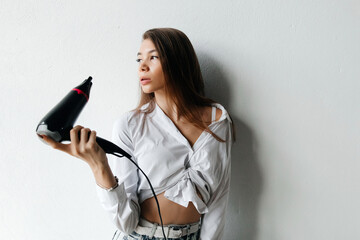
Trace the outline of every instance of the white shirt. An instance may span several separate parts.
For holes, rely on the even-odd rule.
[[[200,214],[204,214],[201,230],[200,239],[204,240],[213,239],[222,239],[223,235],[225,219],[225,211],[227,206],[230,183],[231,148],[232,144],[231,120],[226,110],[219,103],[212,106],[222,110],[222,114],[218,121],[214,121],[209,125],[209,129],[226,142],[220,142],[209,133],[204,130],[192,147],[187,140],[157,104],[153,112],[146,114],[142,112],[138,114],[133,111],[124,114],[115,122],[113,130],[113,142],[130,154],[132,158],[146,174],[152,183],[156,195],[165,192],[164,196],[168,199],[185,207],[192,202]],[[113,172],[119,179],[119,186],[111,191],[107,191],[97,186],[98,195],[101,203],[118,229],[128,234],[136,228],[140,217],[140,204],[145,200],[154,196],[146,179],[133,163],[125,158],[114,157],[108,161]],[[196,188],[198,189],[204,200],[197,195]],[[142,109],[149,105],[145,104]]]

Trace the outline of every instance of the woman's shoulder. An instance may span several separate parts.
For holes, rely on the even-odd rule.
[[[217,122],[222,122],[225,120],[231,120],[227,111],[220,103],[213,103],[209,106],[203,106],[201,112],[203,121],[208,123],[209,124]]]
[[[228,112],[225,108],[224,106],[219,103],[212,103],[211,112],[212,115],[213,113],[213,108],[217,109],[216,110],[215,119],[216,122],[219,122],[225,120],[229,120],[231,123],[231,119]]]
[[[120,115],[115,121],[116,126],[117,125],[126,126],[132,126],[130,125],[136,126],[144,117],[147,113],[147,108],[148,110],[149,103],[146,103],[139,108],[137,109],[130,110],[121,114]]]
[[[120,115],[115,121],[115,123],[116,125],[127,126],[131,123],[135,121],[136,121],[138,113],[137,114],[137,110],[132,110],[125,112],[121,114]]]
[[[212,106],[216,108],[216,119],[213,123],[212,127],[213,127],[219,131],[223,131],[228,133],[226,138],[232,140],[228,142],[233,142],[235,139],[235,131],[232,119],[229,113],[224,106],[218,103],[213,103]]]

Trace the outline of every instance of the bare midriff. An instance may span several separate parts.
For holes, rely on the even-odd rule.
[[[178,224],[180,225],[185,224],[194,223],[199,221],[201,216],[196,209],[192,202],[189,202],[188,207],[184,207],[172,201],[171,201],[164,197],[164,193],[160,193],[162,194],[157,195],[161,211],[162,220],[164,225],[174,224]],[[141,217],[150,222],[159,224],[161,223],[155,198],[153,197],[148,199],[141,203]]]

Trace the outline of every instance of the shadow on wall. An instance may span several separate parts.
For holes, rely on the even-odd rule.
[[[263,181],[256,154],[253,148],[256,142],[253,136],[252,131],[241,119],[232,113],[236,112],[236,103],[231,100],[231,93],[236,93],[236,89],[230,91],[231,87],[225,75],[222,71],[221,65],[205,54],[197,53],[205,83],[205,91],[207,96],[223,105],[230,113],[234,123],[236,132],[236,141],[233,146],[232,151],[232,162],[231,185],[225,230],[224,240],[231,240],[236,239],[253,240],[257,239],[258,214],[259,208],[259,202],[261,194]]]

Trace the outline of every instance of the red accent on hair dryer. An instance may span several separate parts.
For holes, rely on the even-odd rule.
[[[85,96],[88,102],[89,98],[88,95],[81,90],[76,88],[75,88],[71,90],[78,92],[76,93],[81,94]]]

